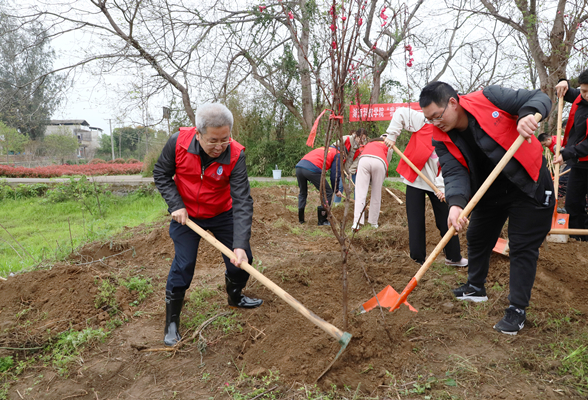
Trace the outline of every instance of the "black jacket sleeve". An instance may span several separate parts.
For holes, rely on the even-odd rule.
[[[164,147],[154,167],[153,175],[155,185],[166,202],[168,206],[168,212],[171,213],[177,210],[185,207],[175,183],[173,179],[176,167],[175,154],[176,143],[180,132],[178,132],[172,135]]]
[[[517,115],[520,119],[530,114],[533,115],[538,112],[542,115],[543,119],[547,117],[551,109],[552,103],[548,96],[540,90],[529,90],[523,89],[515,90],[495,85],[487,86],[483,91],[484,94],[494,105],[512,115]]]
[[[233,248],[240,248],[245,249],[249,248],[249,242],[251,235],[251,230],[253,210],[253,200],[250,193],[250,187],[247,170],[245,153],[242,151],[231,173],[230,180],[230,189],[233,205],[233,217],[234,223],[233,244]]]
[[[445,185],[446,201],[449,208],[454,205],[465,208],[471,196],[471,186],[469,172],[448,150],[446,146],[443,142],[432,140],[435,147],[435,151],[439,158],[439,161],[442,167],[442,175],[445,177],[451,177],[451,179],[444,179]]]

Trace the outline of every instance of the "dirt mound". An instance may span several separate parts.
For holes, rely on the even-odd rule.
[[[165,279],[174,253],[166,220],[154,225],[129,228],[110,242],[90,244],[71,255],[70,261],[54,265],[51,269],[20,274],[0,283],[0,358],[9,355],[22,362],[35,351],[13,350],[47,346],[61,332],[94,328],[113,330],[106,340],[90,348],[69,370],[69,376],[57,376],[51,366],[31,365],[8,390],[9,398],[21,398],[23,393],[38,399],[74,397],[82,399],[133,398],[223,398],[237,392],[272,393],[277,397],[303,398],[340,348],[339,343],[253,279],[249,284],[246,293],[265,300],[263,307],[226,314],[221,253],[202,240],[195,277],[182,316],[182,329],[189,337],[205,318],[212,320],[197,345],[189,344],[169,358],[168,352],[146,351],[162,347]],[[344,394],[350,391],[372,396],[413,398],[518,399],[583,398],[577,391],[577,376],[563,372],[562,357],[554,357],[554,343],[572,343],[587,333],[585,318],[588,308],[588,244],[571,240],[568,244],[544,244],[541,250],[538,271],[526,328],[516,337],[498,334],[492,328],[508,304],[509,258],[494,253],[487,285],[490,301],[479,304],[460,304],[453,299],[449,289],[466,280],[466,272],[445,266],[440,256],[407,300],[420,311],[414,314],[405,305],[393,313],[377,309],[360,315],[359,307],[388,284],[400,292],[420,267],[409,258],[405,207],[384,193],[379,229],[365,227],[354,237],[348,259],[348,309],[346,330],[354,336],[346,351],[317,385],[327,392],[335,385]],[[345,324],[342,310],[341,249],[328,226],[316,226],[317,193],[310,194],[304,226],[298,223],[296,187],[253,188],[255,203],[252,243],[255,267],[321,318],[341,329]],[[134,276],[149,279],[154,292],[141,302],[138,292],[116,283]],[[430,252],[441,238],[434,224],[432,209],[428,208],[427,239]],[[333,208],[337,219],[344,217],[344,205]],[[466,255],[465,237],[461,237],[462,253]],[[103,292],[109,283],[116,289],[110,293]],[[304,393],[296,391],[296,385],[306,388]]]

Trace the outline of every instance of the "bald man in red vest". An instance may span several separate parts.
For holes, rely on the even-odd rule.
[[[452,291],[457,299],[478,302],[488,300],[485,287],[491,253],[507,219],[510,251],[510,293],[508,297],[510,304],[503,319],[494,326],[494,330],[514,336],[523,328],[535,277],[539,248],[549,231],[554,208],[553,184],[541,146],[534,133],[538,126],[533,114],[539,113],[545,118],[551,110],[551,99],[541,91],[515,90],[491,85],[479,91],[459,96],[451,86],[443,82],[432,82],[421,91],[419,102],[427,122],[435,127],[433,134],[434,145],[440,161],[445,184],[445,195],[449,208],[448,224],[460,232],[468,223],[467,218],[459,218],[461,212],[519,135],[527,139],[507,164],[472,212],[467,232],[469,265],[467,283]]]

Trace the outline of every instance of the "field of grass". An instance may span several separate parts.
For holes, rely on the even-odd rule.
[[[104,188],[97,188],[96,192],[92,194],[92,187],[75,190],[60,184],[56,189],[47,191],[45,195],[37,197],[5,196],[0,202],[0,276],[49,263],[63,258],[82,245],[95,240],[107,238],[119,232],[126,226],[130,227],[153,221],[167,215],[167,206],[157,191],[144,189],[130,193],[113,193]]]

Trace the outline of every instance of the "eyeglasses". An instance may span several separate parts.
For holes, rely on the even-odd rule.
[[[230,139],[228,141],[220,142],[209,142],[201,139],[200,142],[205,145],[211,147],[211,148],[224,147],[230,144],[233,140],[232,138],[228,138]]]
[[[425,118],[425,123],[428,124],[433,124],[442,120],[443,118],[444,113],[446,110],[449,104],[449,101],[448,101],[441,115],[435,118],[429,119]]]

